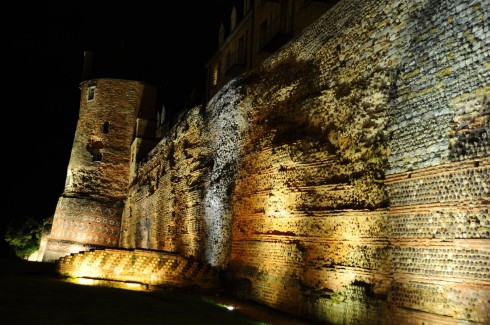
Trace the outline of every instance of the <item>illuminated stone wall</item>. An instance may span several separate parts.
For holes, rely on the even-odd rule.
[[[145,165],[141,166],[131,187],[124,211],[122,247],[160,249],[192,256],[228,272],[226,287],[241,297],[314,320],[335,324],[455,323],[462,320],[482,324],[490,322],[490,301],[489,132],[490,73],[489,42],[490,2],[481,0],[419,0],[415,1],[361,0],[339,2],[301,35],[251,73],[226,85],[204,108],[194,107],[156,148]]]
[[[186,256],[203,256],[205,244],[204,217],[204,201],[206,180],[209,173],[211,152],[209,146],[209,136],[203,122],[203,111],[198,107],[194,107],[170,132],[151,153],[146,163],[139,166],[136,177],[133,179],[123,214],[122,232],[120,246],[126,248],[142,248],[163,250],[171,252],[178,252]]]
[[[422,321],[424,312],[485,324],[490,322],[490,241],[490,159],[489,127],[490,123],[490,99],[489,14],[490,4],[486,1],[458,1],[453,3],[431,2],[412,13],[413,26],[401,34],[412,42],[405,50],[400,60],[398,77],[389,115],[390,153],[386,184],[390,199],[390,224],[392,235],[394,281],[390,296],[390,303],[397,306],[401,316],[408,310],[417,310]]]
[[[323,18],[322,23],[306,31],[306,39],[300,38],[301,45],[294,44],[243,80],[243,92],[253,109],[249,115],[250,135],[244,145],[244,155],[236,177],[233,198],[232,252],[230,258],[230,273],[237,290],[243,296],[282,310],[314,319],[336,323],[378,323],[386,313],[386,301],[391,285],[391,257],[388,199],[383,183],[384,171],[388,156],[386,144],[386,112],[389,106],[390,83],[395,71],[367,66],[376,64],[375,55],[364,50],[366,57],[364,63],[356,48],[347,48],[359,31],[354,28],[331,28],[329,24],[340,21],[332,18],[349,9],[340,8]],[[321,31],[334,33],[337,29],[339,34],[328,41],[308,38],[308,33]]]
[[[129,182],[131,149],[137,117],[155,106],[155,88],[137,81],[110,79],[85,80],[80,86],[81,93],[79,117],[68,168],[64,190],[57,204],[51,231],[43,258],[44,261],[53,261],[68,254],[97,247],[118,247],[122,212]],[[93,98],[88,98],[89,89],[95,89]]]
[[[44,261],[50,261],[74,252],[85,251],[97,247],[117,247],[118,245],[121,222],[122,207],[111,207],[107,204],[100,203],[96,201],[84,198],[68,197],[69,198],[61,197],[59,198],[51,231],[48,237],[48,250],[44,254]]]
[[[230,90],[222,96],[217,96],[213,99],[215,103],[209,111],[199,106],[191,109],[150,154],[148,161],[140,166],[130,188],[123,215],[120,246],[126,248],[138,248],[155,249],[176,252],[188,257],[198,257],[215,267],[223,269],[227,267],[230,252],[232,211],[230,205],[233,182],[236,173],[241,139],[246,135],[246,118],[240,110],[235,109],[240,95],[236,90]]]
[[[198,288],[202,290],[215,290],[218,286],[218,271],[201,262],[184,258],[177,254],[145,250],[99,249],[61,257],[56,264],[57,272],[65,276],[76,278],[78,283],[85,284],[100,284],[116,286],[129,289],[133,288],[141,290],[153,289],[155,287],[163,288],[167,287]]]

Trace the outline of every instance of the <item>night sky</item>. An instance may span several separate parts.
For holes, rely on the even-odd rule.
[[[80,99],[79,85],[81,81],[84,51],[93,51],[96,65],[105,62],[108,71],[122,68],[142,80],[156,85],[162,89],[163,103],[167,109],[182,107],[194,87],[204,87],[205,65],[217,48],[218,32],[221,21],[227,19],[231,11],[231,0],[209,1],[155,1],[107,2],[41,1],[9,3],[9,9],[4,8],[4,16],[9,19],[11,25],[3,27],[8,45],[3,50],[7,57],[4,68],[8,73],[4,81],[8,86],[8,92],[4,92],[4,113],[3,140],[6,145],[4,152],[4,173],[7,179],[3,184],[4,202],[0,227],[2,238],[5,225],[13,218],[20,218],[28,215],[40,220],[53,215],[58,198],[62,193],[76,125]]]

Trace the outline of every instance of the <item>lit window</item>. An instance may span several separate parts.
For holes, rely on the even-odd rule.
[[[88,89],[88,93],[87,97],[88,101],[94,100],[95,96],[95,88],[97,87],[93,86],[90,86]]]
[[[213,71],[213,86],[216,86],[218,84],[220,71],[220,63],[219,63],[215,65]]]

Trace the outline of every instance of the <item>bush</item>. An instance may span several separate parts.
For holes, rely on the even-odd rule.
[[[30,216],[20,219],[14,219],[7,225],[4,238],[7,243],[14,249],[16,255],[22,259],[26,259],[33,253],[39,249],[40,241],[43,229],[46,223],[49,222],[50,218],[40,223]]]

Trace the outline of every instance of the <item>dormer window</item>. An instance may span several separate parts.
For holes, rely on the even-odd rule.
[[[225,28],[223,24],[224,23],[221,23],[219,31],[219,36],[218,43],[220,47],[224,42],[225,38]]]
[[[95,96],[95,88],[97,87],[93,86],[90,86],[88,87],[87,100],[90,101],[94,100]]]
[[[235,29],[237,21],[237,12],[235,7],[233,5],[230,21],[231,21],[230,26],[230,31],[233,31]]]

